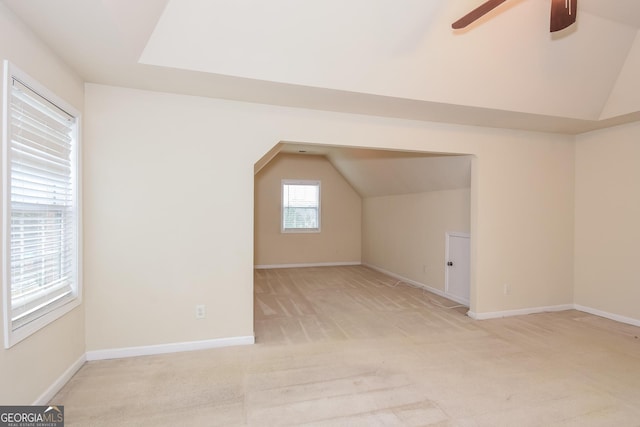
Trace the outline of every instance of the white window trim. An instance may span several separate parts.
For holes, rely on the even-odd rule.
[[[281,182],[281,200],[280,205],[281,209],[280,216],[280,221],[281,233],[286,234],[315,233],[321,233],[321,209],[322,189],[320,180],[301,180],[283,179]],[[304,228],[288,229],[284,228],[284,223],[283,219],[284,215],[284,186],[288,184],[291,185],[318,185],[318,228]]]
[[[82,156],[81,148],[82,122],[81,113],[31,77],[5,59],[4,63],[2,125],[2,188],[3,236],[2,240],[3,294],[4,343],[6,349],[13,346],[77,307],[82,303],[82,176],[81,162]],[[10,159],[8,122],[9,100],[13,78],[17,79],[41,96],[59,107],[76,118],[76,142],[75,146],[76,168],[75,172],[76,198],[75,214],[77,219],[76,226],[76,277],[73,298],[65,300],[51,306],[45,314],[15,330],[12,329],[11,311],[10,226],[10,183],[11,163]]]

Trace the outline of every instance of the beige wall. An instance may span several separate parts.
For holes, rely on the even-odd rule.
[[[361,218],[362,200],[351,186],[324,156],[286,154],[282,153],[277,156],[255,176],[255,254],[254,261],[256,265],[307,264],[323,263],[361,263]],[[281,233],[281,183],[282,179],[321,180],[321,233]]]
[[[253,332],[252,307],[254,164],[279,141],[475,154],[471,199],[472,269],[472,308],[479,313],[572,303],[574,138],[542,133],[479,128],[260,105],[126,89],[97,85],[86,85],[85,216],[85,278],[92,285],[87,293],[87,349],[92,350],[247,335]],[[207,304],[207,320],[194,320],[194,304]],[[504,282],[511,284],[511,295],[502,294]]]
[[[640,122],[581,135],[577,139],[576,149],[575,258],[575,302],[580,305],[640,321],[640,270],[638,257],[640,237],[640,168],[638,164],[640,157]]]
[[[28,338],[9,349],[0,348],[0,404],[32,404],[71,366],[83,356],[85,344],[84,335],[84,307],[80,306]],[[83,82],[41,42],[0,2],[0,59],[7,59],[82,112],[83,106]],[[0,306],[4,295],[0,295]],[[0,324],[4,318],[0,316]]]
[[[458,189],[405,195],[365,198],[363,202],[363,262],[388,271],[444,292],[445,288],[445,232],[470,232],[470,189]]]
[[[473,165],[469,223],[472,236],[472,309],[479,313],[572,303],[575,273],[575,303],[640,320],[635,244],[639,238],[638,160],[639,123],[579,136],[576,147],[573,137],[541,133],[481,128],[295,109],[140,91],[89,84],[83,98],[83,82],[0,3],[0,58],[8,59],[82,111],[86,100],[84,151],[84,260],[85,304],[8,350],[0,348],[0,404],[28,404],[33,402],[88,350],[94,350],[250,335],[253,330],[254,163],[280,141],[477,155]],[[194,320],[195,304],[207,304],[207,319]],[[505,283],[511,284],[511,295],[502,292]]]

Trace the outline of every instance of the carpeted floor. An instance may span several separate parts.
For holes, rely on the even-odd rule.
[[[452,302],[404,284],[366,268],[353,267],[259,270],[255,273],[255,317],[256,345],[203,351],[87,363],[51,402],[65,405],[66,426],[264,426],[289,425],[346,426],[640,426],[640,329],[576,311],[549,313],[477,322],[465,316],[466,309]]]

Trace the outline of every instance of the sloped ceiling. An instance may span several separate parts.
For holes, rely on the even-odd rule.
[[[141,57],[143,63],[271,81],[373,94],[385,96],[581,119],[598,119],[635,38],[636,28],[586,13],[581,16],[580,27],[563,37],[552,37],[548,31],[549,1],[512,1],[490,21],[460,34],[451,30],[450,22],[466,12],[471,2],[409,0],[402,2],[387,0],[373,2],[366,0],[307,2],[284,0],[266,2],[191,0],[169,3]]]
[[[558,132],[574,134],[640,118],[640,84],[635,77],[640,61],[638,30],[640,26],[640,2],[636,0],[579,0],[578,24],[554,36],[548,30],[550,0],[510,0],[464,31],[452,31],[449,24],[482,2],[478,0],[458,1],[436,0],[308,0],[141,0],[3,0],[5,4],[89,82],[256,102],[424,120]]]
[[[356,149],[343,147],[310,145],[291,143],[283,143],[278,146],[278,152],[302,155],[314,155],[326,157],[359,194],[362,197],[373,197],[469,188],[471,180],[471,156],[459,155],[450,155],[370,149]]]
[[[640,119],[640,0],[579,0],[577,25],[553,35],[548,32],[550,0],[509,0],[463,31],[453,31],[449,25],[485,0],[268,0],[0,0],[88,82],[269,104],[432,121],[574,134]],[[327,157],[363,197],[468,187],[470,157],[313,147]],[[257,169],[280,151],[296,152],[305,148],[293,143],[279,144],[257,165]]]

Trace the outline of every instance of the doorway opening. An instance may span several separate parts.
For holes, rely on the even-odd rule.
[[[394,283],[404,283],[467,306],[473,305],[470,279],[464,293],[454,285],[448,284],[447,252],[441,236],[454,229],[471,236],[472,163],[476,156],[461,153],[437,153],[281,142],[276,145],[255,164],[254,207],[254,264],[256,274],[283,268],[301,267],[364,266],[393,278]],[[281,184],[288,180],[321,181],[322,228],[320,233],[281,233],[282,211]],[[277,310],[262,301],[254,281],[254,311],[256,316],[274,314]],[[474,262],[469,254],[469,272]]]

